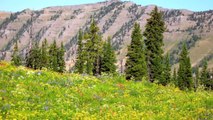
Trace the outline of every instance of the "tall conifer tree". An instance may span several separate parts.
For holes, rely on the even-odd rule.
[[[26,55],[25,62],[26,67],[31,68],[33,68],[33,62],[34,60],[32,52],[32,48],[31,48],[27,51]]]
[[[179,63],[178,78],[177,77],[178,81],[178,86],[181,90],[190,89],[191,89],[193,85],[192,84],[192,71],[191,67],[190,58],[189,59],[187,48],[185,43],[182,48],[181,55],[180,53]]]
[[[200,83],[200,78],[199,67],[196,67],[195,70],[194,74],[195,74],[194,82],[194,86],[195,90],[196,91]]]
[[[175,67],[173,71],[173,77],[172,82],[176,87],[178,85],[177,78],[177,72]]]
[[[39,43],[37,42],[35,42],[32,49],[32,55],[31,55],[33,59],[32,63],[33,65],[33,67],[36,71],[36,69],[40,69],[41,67],[41,51],[39,47]]]
[[[38,42],[34,42],[32,48],[28,49],[30,50],[28,51],[25,59],[26,59],[26,67],[32,68],[36,70],[37,69],[41,68],[42,64],[41,66],[41,51],[39,47]]]
[[[201,80],[201,84],[205,86],[205,88],[208,82],[208,74],[207,67],[208,69],[207,65],[208,67],[207,62],[206,59],[202,68],[200,79]]]
[[[133,79],[137,81],[141,81],[143,77],[147,77],[147,67],[145,57],[145,51],[143,39],[141,29],[139,24],[135,23],[133,31],[131,37],[131,43],[129,47],[128,48],[127,58],[126,67],[125,74],[126,72],[126,79],[129,80]]]
[[[78,43],[77,56],[77,60],[75,66],[75,71],[78,73],[82,74],[84,71],[84,67],[85,61],[83,47],[84,47],[83,42],[83,34],[81,30],[79,32],[78,39]]]
[[[146,28],[144,34],[145,38],[146,37],[145,41],[146,49],[146,55],[148,70],[149,80],[152,82],[157,79],[158,80],[162,79],[162,75],[163,67],[162,63],[163,59],[163,55],[162,57],[163,51],[162,47],[163,45],[163,34],[165,30],[165,24],[163,20],[162,15],[159,11],[158,13],[158,9],[156,6],[153,11],[151,13],[151,19],[150,17],[147,21]]]
[[[59,48],[57,52],[58,52],[57,55],[57,61],[58,67],[57,72],[63,73],[65,70],[65,62],[64,57],[65,51],[63,43],[61,43],[61,47]]]
[[[54,42],[50,45],[49,54],[49,59],[50,69],[54,70],[52,71],[57,71],[59,66],[58,67],[57,57],[58,49],[56,44],[56,40],[54,40]]]
[[[41,51],[41,58],[40,63],[41,61],[41,67],[43,67],[48,68],[49,66],[49,59],[48,46],[47,39],[46,39],[42,42]]]
[[[94,19],[92,19],[92,22],[90,26],[88,35],[86,41],[85,48],[86,56],[85,60],[86,58],[86,70],[87,74],[100,75],[100,60],[102,44],[101,40],[101,36],[99,34],[99,29]]]
[[[165,86],[166,85],[170,83],[171,81],[171,67],[170,63],[169,54],[167,54],[164,59],[163,74],[163,75],[162,79],[159,80],[159,83]]]
[[[116,65],[115,67],[116,58],[115,53],[112,47],[111,43],[111,39],[109,36],[108,39],[104,44],[103,47],[103,54],[101,62],[101,72],[104,72],[110,74],[114,74],[116,71]]]
[[[12,59],[13,60],[11,60],[13,64],[17,66],[21,65],[21,57],[19,56],[18,43],[16,42],[14,47],[12,57],[11,55]]]

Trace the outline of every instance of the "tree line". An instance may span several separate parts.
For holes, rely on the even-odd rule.
[[[164,44],[163,43],[163,34],[166,29],[163,19],[162,13],[159,12],[156,6],[153,11],[152,11],[145,27],[145,31],[143,33],[139,24],[135,23],[131,36],[131,43],[128,47],[128,51],[126,57],[125,72],[126,80],[133,80],[137,81],[148,80],[165,86],[172,83],[178,87],[182,90],[188,90],[197,89],[199,84],[203,85],[208,89],[213,89],[213,85],[210,74],[207,70],[207,62],[203,67],[200,75],[198,70],[197,70],[195,79],[193,79],[191,64],[187,49],[186,44],[183,44],[181,52],[179,56],[179,66],[176,72],[175,68],[173,74],[171,74],[170,54],[163,55],[164,52],[162,48]],[[114,49],[113,51],[112,41],[110,37],[107,38],[107,40],[103,40],[100,30],[97,25],[94,19],[92,19],[91,24],[88,31],[84,31],[80,30],[78,34],[78,40],[77,45],[78,45],[76,62],[74,68],[75,73],[92,75],[99,76],[103,74],[103,73],[115,75],[116,73],[116,57]],[[27,53],[25,60],[26,62],[26,66],[30,68],[37,69],[47,68],[59,72],[64,72],[65,64],[63,56],[65,51],[62,43],[60,49],[56,45],[56,40],[48,47],[46,39],[42,44],[40,49],[38,43],[34,43],[33,47]],[[12,57],[12,60],[15,65],[20,65],[20,59],[18,55],[18,48],[16,43]]]
[[[109,36],[108,39],[104,42],[103,40],[98,27],[94,19],[92,19],[92,23],[91,24],[88,32],[84,32],[84,34],[80,29],[78,37],[78,47],[77,54],[78,52],[75,68],[75,72],[79,73],[80,74],[86,73],[86,74],[98,76],[102,74],[103,73],[111,74],[115,74],[116,72],[116,68],[115,64],[116,60],[115,51],[114,53],[112,46],[111,39]]]
[[[29,68],[35,69],[40,69],[44,68],[58,72],[59,72],[63,73],[65,70],[65,66],[64,55],[65,51],[63,43],[62,42],[60,47],[57,47],[55,39],[54,42],[49,46],[46,39],[42,42],[42,43],[41,47],[40,47],[38,42],[34,42],[32,46],[31,45],[26,53],[24,60],[24,65]],[[22,65],[22,60],[19,54],[18,49],[18,44],[17,41],[14,47],[13,53],[11,57],[12,57],[12,63],[17,66]]]
[[[128,47],[128,51],[126,56],[127,60],[125,66],[125,72],[126,80],[142,81],[143,79],[147,79],[151,82],[155,82],[161,84],[165,86],[172,83],[178,87],[182,90],[190,89],[189,90],[194,88],[197,89],[197,86],[195,86],[195,81],[193,81],[192,71],[190,59],[186,45],[187,44],[183,44],[182,48],[182,52],[180,53],[179,68],[177,72],[175,68],[172,76],[171,71],[170,56],[169,54],[163,55],[164,52],[162,48],[164,44],[163,43],[163,34],[166,29],[162,14],[158,10],[156,6],[155,9],[151,12],[151,16],[147,21],[144,32],[143,34],[139,24],[135,23],[131,36],[131,43]],[[78,41],[78,53],[77,60],[75,68],[76,72],[81,74],[84,73],[92,75],[101,75],[101,73],[107,73],[111,74],[115,73],[116,69],[115,63],[116,61],[115,55],[109,37],[106,42],[103,42],[98,27],[93,19],[89,29],[88,33],[79,32]],[[198,82],[207,87],[212,86],[207,79],[207,74],[203,72],[206,70],[203,68],[202,72],[201,76],[199,76],[201,82]]]

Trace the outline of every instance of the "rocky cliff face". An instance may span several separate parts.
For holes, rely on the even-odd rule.
[[[11,53],[14,44],[17,40],[23,56],[28,46],[30,45],[32,41],[39,41],[40,43],[46,38],[50,44],[53,40],[57,40],[57,43],[64,42],[66,49],[66,53],[65,58],[68,69],[74,66],[77,47],[76,45],[77,41],[77,34],[80,29],[87,30],[92,16],[97,22],[104,39],[111,35],[113,41],[113,45],[116,51],[118,62],[118,66],[121,67],[121,62],[124,66],[125,60],[125,56],[127,51],[127,47],[130,43],[130,38],[133,25],[136,22],[140,23],[142,30],[144,30],[147,18],[149,18],[149,13],[153,10],[154,6],[142,6],[129,2],[122,2],[118,0],[114,0],[112,1],[102,2],[94,4],[89,4],[74,6],[60,6],[44,8],[43,10],[34,11],[27,9],[20,12],[12,13],[0,12],[0,59],[10,60]],[[164,35],[165,52],[170,52],[171,58],[173,64],[177,63],[177,55],[180,51],[181,45],[185,40],[190,50],[190,55],[192,59],[193,66],[201,64],[203,59],[207,57],[209,63],[213,63],[213,11],[195,12],[184,10],[175,10],[159,8],[162,12],[166,23],[167,29]]]

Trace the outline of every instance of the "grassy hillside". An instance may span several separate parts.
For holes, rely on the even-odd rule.
[[[56,119],[98,119],[96,120],[103,119],[128,119],[134,120],[143,119],[173,119],[177,120],[186,119],[186,120],[193,119],[209,119],[213,118],[213,93],[208,91],[188,92],[181,91],[177,88],[170,86],[164,87],[144,81],[145,82],[139,82],[125,81],[122,76],[111,78],[113,77],[105,76],[98,78],[87,76],[83,76],[75,74],[60,74],[49,71],[35,71],[21,67],[16,68],[8,63],[0,62],[0,119]]]

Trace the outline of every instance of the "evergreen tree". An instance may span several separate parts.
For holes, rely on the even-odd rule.
[[[104,43],[103,48],[103,55],[101,63],[101,72],[104,72],[110,74],[114,74],[116,71],[116,65],[115,67],[116,58],[115,53],[112,47],[111,43],[111,39],[109,36],[107,42]]]
[[[175,86],[179,85],[178,84],[177,79],[177,75],[176,68],[174,68],[173,75],[173,81],[172,81]]]
[[[199,85],[200,78],[199,71],[199,67],[196,67],[195,70],[195,74],[194,83],[194,87],[196,91]]]
[[[207,65],[208,67],[207,62],[206,59],[202,68],[200,79],[201,80],[201,84],[205,86],[206,87],[207,87],[208,79],[208,74],[207,67],[208,69]]]
[[[36,70],[37,69],[41,68],[41,51],[39,47],[38,42],[34,42],[32,47],[28,52],[26,56],[26,67],[32,68]]]
[[[89,40],[89,33],[85,33],[84,36],[85,41],[86,39],[86,43],[84,44],[85,46],[84,45],[85,50],[84,48],[82,55],[83,54],[84,57],[85,55],[85,69],[86,67],[85,72],[86,73],[90,75],[92,75],[93,66],[91,57],[89,53],[88,52],[92,49],[88,48],[91,47],[92,42]]]
[[[33,68],[33,63],[34,59],[32,53],[32,48],[30,48],[26,54],[26,56],[25,61],[26,67],[31,68]]]
[[[54,71],[57,71],[58,69],[58,62],[57,58],[58,50],[55,39],[52,45],[51,43],[51,45],[49,51],[49,59],[50,69]]]
[[[84,45],[83,47],[83,34],[81,30],[79,31],[78,40],[78,46],[77,55],[77,59],[75,67],[77,73],[82,74],[84,71],[84,67],[85,61],[84,55],[83,51],[84,53],[83,49]]]
[[[86,37],[85,51],[86,59],[85,57],[86,61],[86,72],[87,74],[100,75],[100,60],[102,44],[101,40],[101,36],[99,34],[99,29],[95,21],[94,20],[93,18],[92,21],[92,22],[90,26],[88,35],[86,36],[87,38]]]
[[[188,53],[187,48],[185,43],[182,48],[182,51],[180,55],[179,62],[178,79],[177,77],[178,81],[178,86],[181,90],[190,89],[192,88],[192,71],[191,67],[190,58],[188,57]]]
[[[65,62],[64,57],[65,51],[63,43],[61,43],[61,45],[60,49],[58,49],[57,53],[58,51],[57,56],[57,60],[58,68],[57,72],[63,73],[65,70]]]
[[[157,7],[155,7],[153,11],[151,13],[151,19],[150,17],[147,21],[146,28],[144,32],[144,36],[146,37],[145,41],[146,49],[146,58],[147,60],[148,72],[149,79],[152,83],[154,80],[158,80],[162,79],[163,63],[162,64],[163,58],[163,48],[162,50],[163,42],[163,34],[165,30],[165,24],[162,17],[162,14],[159,12]]]
[[[34,48],[33,49],[34,63],[33,63],[35,71],[37,69],[41,69],[41,61],[40,63],[41,59],[41,49],[39,48],[39,44],[40,43],[36,42]]]
[[[208,79],[205,84],[207,90],[213,90],[213,75],[212,71],[208,71]]]
[[[126,72],[126,79],[129,80],[133,79],[137,81],[141,81],[143,77],[147,77],[147,67],[145,57],[145,51],[144,44],[142,36],[142,31],[141,33],[140,25],[136,23],[135,23],[133,31],[131,37],[131,43],[129,47],[128,48],[127,58],[126,67],[125,74]]]
[[[170,63],[169,54],[167,54],[164,59],[164,64],[163,75],[162,79],[159,80],[159,83],[165,86],[166,85],[170,83],[171,81],[171,67]]]
[[[14,47],[12,57],[11,55],[12,59],[13,60],[11,60],[13,64],[17,66],[21,65],[21,57],[19,56],[18,47],[18,43],[16,42]]]
[[[48,68],[49,66],[49,59],[48,46],[47,39],[46,39],[42,42],[41,53],[41,58],[40,63],[41,61],[41,67],[43,67]]]
[[[33,44],[32,53],[32,60],[33,58],[32,64],[34,69],[37,70],[35,69],[40,69],[41,67],[41,61],[40,63],[41,59],[41,51],[39,47],[39,43],[37,42],[35,42],[34,46]]]

